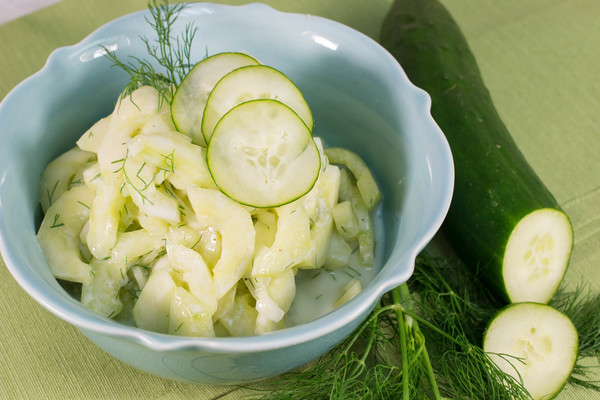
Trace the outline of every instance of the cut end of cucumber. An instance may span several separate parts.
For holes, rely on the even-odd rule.
[[[207,148],[207,163],[213,179],[220,190],[235,201],[249,206],[262,208],[275,207],[288,203],[306,194],[314,185],[319,175],[320,165],[320,154],[309,130],[300,117],[291,109],[277,100],[251,100],[240,104],[224,115],[217,125]]]
[[[483,348],[500,369],[522,383],[534,399],[551,399],[559,393],[566,383],[571,373],[577,357],[578,345],[578,335],[576,329],[567,316],[547,305],[536,303],[519,303],[510,305],[500,311],[490,323],[484,337]]]
[[[561,211],[554,209],[541,209],[533,212],[524,217],[515,227],[508,240],[504,256],[503,267],[503,276],[506,289],[509,299],[512,303],[530,301],[542,303],[548,303],[557,289],[567,269],[572,248],[573,238],[573,231],[568,217]]]

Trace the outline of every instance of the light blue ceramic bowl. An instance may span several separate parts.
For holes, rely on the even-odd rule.
[[[49,161],[74,145],[75,140],[95,121],[109,113],[126,80],[125,76],[102,56],[99,45],[115,50],[122,59],[127,55],[146,56],[140,35],[154,36],[146,21],[147,12],[134,13],[108,23],[76,45],[58,49],[51,55],[43,69],[14,88],[0,105],[0,248],[6,264],[16,280],[32,297],[51,312],[72,324],[104,350],[132,366],[160,376],[189,382],[231,384],[267,378],[300,366],[323,354],[352,332],[369,313],[384,293],[407,280],[412,274],[415,257],[432,238],[440,226],[450,204],[454,174],[450,150],[442,133],[430,115],[430,100],[426,93],[411,84],[394,58],[373,40],[341,24],[313,16],[281,13],[259,3],[238,7],[198,3],[188,6],[178,19],[178,28],[193,20],[198,28],[195,45],[196,58],[224,51],[244,51],[287,74],[303,92],[314,114],[316,135],[324,137],[329,145],[342,146],[358,152],[372,168],[382,188],[385,238],[382,269],[362,293],[337,310],[306,324],[262,336],[239,338],[184,338],[154,333],[123,325],[90,312],[66,293],[51,275],[36,240],[36,229],[42,217],[37,198],[40,174]]]

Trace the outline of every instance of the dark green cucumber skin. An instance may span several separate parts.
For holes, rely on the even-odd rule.
[[[502,261],[508,238],[518,222],[532,211],[543,208],[562,210],[554,197],[528,163],[509,133],[494,105],[490,94],[484,83],[475,59],[461,30],[446,8],[438,0],[396,0],[382,26],[380,42],[398,61],[412,82],[429,93],[432,99],[431,114],[444,133],[450,145],[455,165],[455,188],[451,205],[442,229],[451,246],[463,261],[478,272],[505,302],[510,302],[502,277]]]

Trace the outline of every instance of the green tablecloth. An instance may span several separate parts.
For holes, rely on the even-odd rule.
[[[478,60],[485,79],[502,117],[530,162],[571,217],[575,231],[575,245],[567,281],[573,284],[585,279],[600,291],[600,156],[600,69],[600,2],[596,0],[478,0],[444,0],[463,29]],[[129,367],[100,350],[70,325],[52,315],[31,299],[16,283],[0,259],[0,398],[101,399],[211,399],[238,399],[245,394],[243,390],[180,383],[157,378]],[[75,43],[102,24],[123,14],[146,8],[146,0],[64,0],[58,4],[31,15],[0,26],[0,98],[23,79],[41,68],[50,52],[57,47]],[[265,2],[277,9],[323,16],[342,22],[377,39],[381,23],[391,4],[391,0],[274,0]],[[600,398],[598,394],[567,388],[560,394],[559,399],[581,399]],[[230,4],[243,4],[249,1],[215,1]]]

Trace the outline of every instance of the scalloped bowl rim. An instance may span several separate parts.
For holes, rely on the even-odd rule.
[[[66,303],[37,285],[35,281],[31,281],[17,266],[18,262],[9,249],[8,243],[4,235],[0,233],[0,249],[8,269],[19,284],[27,293],[51,313],[81,329],[115,337],[128,338],[151,349],[159,351],[184,350],[209,350],[216,353],[250,353],[286,347],[314,340],[336,331],[372,308],[377,300],[386,292],[406,281],[412,274],[416,257],[432,238],[441,226],[449,207],[453,189],[454,173],[451,152],[444,137],[430,114],[431,100],[427,93],[410,83],[401,67],[397,64],[398,76],[414,90],[412,94],[421,104],[423,115],[438,133],[442,152],[447,155],[447,159],[441,161],[446,167],[447,189],[442,191],[445,195],[438,200],[439,208],[429,227],[415,243],[410,252],[401,255],[391,254],[388,261],[409,263],[410,267],[402,274],[391,276],[389,280],[383,281],[379,272],[361,294],[333,312],[306,323],[263,335],[242,337],[196,338],[181,337],[148,331],[129,326],[93,315],[84,315],[72,305]],[[0,109],[26,85],[34,84],[37,79],[41,79],[58,61],[62,54],[83,47],[102,35],[107,30],[130,19],[145,14],[147,9],[128,14],[112,20],[96,29],[76,44],[58,48],[51,53],[43,67],[13,88],[0,103]],[[210,7],[216,9],[243,9],[248,12],[275,13],[282,15],[305,15],[278,11],[265,4],[255,3],[237,6],[208,3],[190,3],[190,7]],[[326,18],[310,15],[312,19],[334,26],[339,30],[348,32],[381,48],[392,63],[397,61],[373,39],[341,23]],[[0,215],[0,227],[4,226],[1,213]]]

